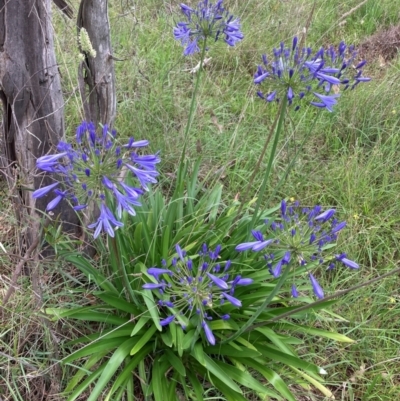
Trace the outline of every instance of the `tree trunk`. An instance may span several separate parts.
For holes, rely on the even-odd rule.
[[[97,128],[99,124],[112,126],[115,118],[116,110],[115,73],[111,47],[110,30],[108,15],[108,0],[81,0],[77,20],[78,33],[80,49],[84,59],[81,63],[79,70],[80,84],[81,94],[85,110],[85,117],[87,121],[92,121]],[[88,49],[88,46],[84,44],[82,38],[85,30],[90,40],[92,49]]]
[[[26,231],[24,237],[27,247],[34,242],[42,214],[38,211],[44,211],[49,200],[47,197],[36,199],[32,199],[32,190],[51,183],[50,178],[36,172],[35,164],[37,158],[54,151],[64,132],[63,100],[59,72],[55,57],[51,19],[51,0],[0,0],[0,96],[3,106],[3,143],[7,167],[3,172],[13,193],[13,200],[19,222]],[[53,213],[60,216],[60,221],[67,222],[66,229],[78,233],[77,217],[72,209],[59,206]]]

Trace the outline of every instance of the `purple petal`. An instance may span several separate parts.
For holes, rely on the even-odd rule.
[[[240,300],[224,292],[222,292],[223,296],[233,305],[237,307],[241,307],[242,305]]]
[[[236,283],[236,285],[242,285],[244,286],[252,284],[254,280],[250,278],[243,278],[239,279]]]
[[[319,221],[326,222],[328,220],[334,215],[335,211],[335,209],[329,209],[327,210],[314,218],[316,219],[314,220]]]
[[[295,285],[293,284],[292,286],[291,293],[294,298],[298,298],[299,294],[297,289]]]
[[[155,277],[157,281],[159,279],[159,275],[163,274],[167,274],[171,276],[173,274],[171,270],[160,268],[152,267],[147,270],[147,273]]]
[[[36,199],[37,198],[39,198],[45,195],[58,185],[60,184],[57,182],[41,188],[33,192],[32,197]]]
[[[346,258],[341,258],[340,260],[343,264],[352,269],[358,269],[359,267],[359,265],[355,262]]]
[[[320,299],[323,299],[324,297],[324,293],[322,288],[319,284],[317,280],[315,278],[310,272],[309,275],[310,280],[313,290],[314,294]]]
[[[169,325],[174,319],[175,318],[174,315],[172,315],[162,320],[160,320],[160,325],[163,326]]]
[[[160,284],[152,283],[147,283],[142,286],[143,289],[147,289],[151,290],[156,289],[163,288],[165,287],[165,283],[158,283]]]
[[[210,273],[206,272],[207,275],[214,283],[216,285],[220,288],[224,290],[227,290],[229,287],[227,283],[223,280],[215,276]]]
[[[245,251],[250,249],[254,247],[253,246],[259,243],[259,241],[247,242],[240,244],[236,246],[235,250],[239,252]]]
[[[211,329],[209,327],[205,321],[203,321],[202,325],[208,341],[211,345],[215,345],[215,343],[216,341]]]

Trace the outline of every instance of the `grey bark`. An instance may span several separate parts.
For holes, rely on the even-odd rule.
[[[80,47],[81,52],[84,57],[79,69],[81,96],[83,101],[85,112],[85,117],[87,121],[92,121],[97,128],[99,123],[112,126],[116,115],[116,102],[115,79],[114,64],[111,47],[110,30],[108,15],[108,0],[81,0],[77,20],[78,36],[82,28],[86,29],[93,47],[96,52],[96,56],[92,57],[89,53]]]
[[[10,188],[14,190],[13,201],[19,222],[28,229],[25,236],[28,247],[37,233],[37,227],[42,216],[38,210],[44,211],[49,201],[48,197],[37,199],[32,199],[32,190],[51,183],[51,178],[35,172],[35,164],[38,157],[55,151],[55,147],[63,136],[64,132],[63,100],[59,72],[55,57],[51,19],[51,0],[0,0],[0,96],[3,107],[2,139],[5,153],[6,170],[2,170],[5,174]],[[77,233],[77,217],[73,211],[60,205],[53,213],[59,215],[62,221],[67,222],[66,228]]]

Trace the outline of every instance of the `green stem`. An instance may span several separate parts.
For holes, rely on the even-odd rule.
[[[255,321],[258,317],[265,309],[269,305],[273,299],[277,294],[284,283],[288,275],[290,270],[290,266],[287,266],[282,275],[277,283],[274,288],[266,299],[257,309],[248,321],[236,332],[231,336],[224,340],[220,344],[227,343],[233,341],[246,331],[248,331],[248,329]]]
[[[180,172],[181,172],[184,160],[186,149],[188,136],[193,120],[196,107],[196,99],[201,79],[201,73],[203,69],[204,62],[206,50],[206,38],[203,42],[203,44],[201,52],[199,68],[197,72],[195,86],[192,95],[188,119],[184,133],[184,142],[180,159],[179,165],[179,169],[178,178]]]
[[[269,157],[268,163],[258,196],[258,197],[249,229],[249,236],[251,231],[254,227],[258,217],[258,213],[268,182],[272,169],[272,167],[275,157],[277,147],[279,140],[280,134],[282,130],[288,101],[286,97],[284,97],[280,108],[278,124],[276,130],[274,140],[271,151]]]
[[[286,180],[296,161],[298,156],[303,149],[304,145],[309,138],[315,126],[319,116],[321,115],[321,112],[318,112],[310,128],[304,137],[300,145],[295,154],[292,158],[283,175],[278,182],[271,193],[266,200],[265,204],[268,204],[274,197],[277,193],[279,189]]]
[[[111,245],[111,252],[113,252],[115,257],[118,270],[122,278],[127,297],[130,302],[135,302],[135,304],[137,304],[137,300],[133,291],[127,274],[126,273],[125,267],[123,262],[121,259],[121,251],[118,246],[118,243],[116,237],[112,238],[113,237],[108,237]],[[118,235],[117,231],[115,235]]]
[[[278,120],[283,104],[282,102],[279,109],[279,111],[276,116],[267,138],[265,142],[260,156],[250,178],[245,190],[235,219],[233,223],[233,226],[240,217],[244,205],[247,200],[247,196],[250,192],[252,188],[255,177],[259,170],[262,162],[264,158],[269,145],[272,138],[272,136],[275,131]]]

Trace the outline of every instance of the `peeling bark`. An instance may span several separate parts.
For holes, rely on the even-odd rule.
[[[14,190],[13,201],[20,224],[26,228],[25,239],[28,248],[38,233],[37,228],[42,215],[39,211],[44,211],[49,200],[47,197],[34,200],[31,191],[52,182],[49,177],[36,173],[35,163],[37,158],[53,151],[64,133],[63,100],[59,72],[55,57],[51,19],[51,0],[0,0],[0,96],[3,107],[3,142],[7,167],[5,174],[10,188]],[[71,208],[59,207],[53,211],[66,225],[65,229],[77,233],[77,217]]]
[[[86,29],[88,34],[93,48],[96,52],[96,56],[92,57],[87,50],[79,46],[85,60],[81,62],[79,74],[80,78],[80,88],[85,110],[85,117],[87,121],[92,121],[97,128],[99,123],[112,126],[116,115],[116,101],[114,65],[111,48],[110,29],[108,17],[108,0],[81,0],[77,18],[78,36],[82,28]]]

